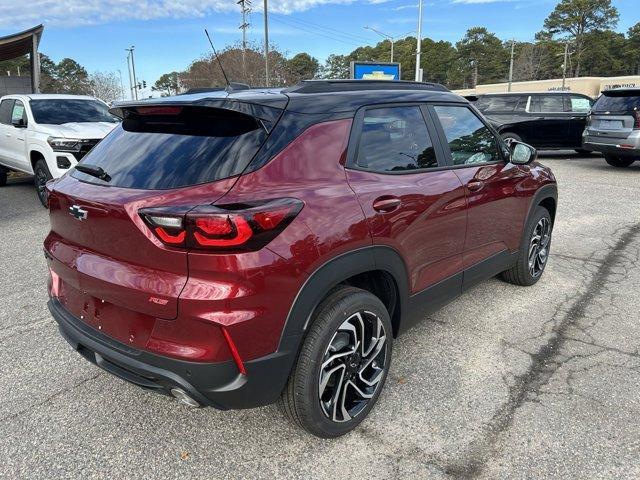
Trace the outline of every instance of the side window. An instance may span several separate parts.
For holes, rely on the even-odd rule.
[[[16,100],[13,107],[11,117],[11,123],[13,124],[18,121],[22,120],[24,125],[28,124],[27,123],[27,118],[24,105],[20,100]]]
[[[589,112],[592,106],[592,101],[587,98],[581,96],[575,95],[569,95],[570,107],[570,112],[585,113]]]
[[[376,108],[365,111],[356,164],[360,167],[380,172],[396,172],[438,167],[436,155],[420,107],[416,106]]]
[[[526,96],[522,101],[522,97],[513,95],[495,95],[491,96],[484,96],[477,102],[476,107],[484,113],[501,112],[507,113],[511,112],[524,111],[526,106]]]
[[[0,102],[0,123],[10,125],[11,121],[12,112],[14,101],[13,99],[7,99]]]
[[[472,111],[463,106],[433,106],[444,131],[451,153],[454,165],[476,165],[501,161],[497,139]]]
[[[539,97],[540,109],[540,113],[561,113],[565,111],[564,104],[563,95],[542,95]]]

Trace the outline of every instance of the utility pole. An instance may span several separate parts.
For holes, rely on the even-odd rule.
[[[120,69],[116,70],[118,71],[120,83],[120,99],[123,100],[124,100],[124,88],[123,83],[122,74]]]
[[[269,87],[270,82],[269,79],[269,63],[268,59],[269,53],[269,49],[268,26],[268,0],[264,0],[264,14],[265,44],[265,79],[266,87]]]
[[[421,58],[422,20],[423,4],[423,0],[419,0],[418,26],[417,29],[417,45],[416,60],[415,81],[417,82],[422,81],[422,70],[420,66],[421,62]]]
[[[509,73],[508,92],[511,92],[513,78],[513,74],[514,56],[515,40],[513,39],[512,38],[510,64]]]
[[[132,101],[134,98],[134,86],[131,72],[130,57],[130,53],[128,49],[124,49],[129,52],[127,55],[127,63],[129,80],[130,88],[130,95]]]
[[[247,16],[250,12],[251,6],[251,0],[238,0],[237,4],[240,5],[242,16],[242,23],[239,28],[242,30],[242,62],[243,80],[246,83],[246,63],[246,38],[247,30],[250,25],[247,21]]]
[[[138,83],[136,77],[134,58],[134,52],[135,46],[131,46],[131,48],[127,49],[125,49],[129,52],[131,60],[131,67],[133,78],[133,82],[132,99],[138,100]]]
[[[564,58],[563,67],[563,71],[562,90],[566,89],[565,88],[566,78],[567,65],[568,59],[568,49],[569,43],[565,41]]]
[[[392,36],[388,34],[382,32],[369,26],[365,26],[362,28],[369,30],[370,30],[376,33],[384,38],[387,38],[390,42],[391,44],[390,61],[392,64],[394,61],[394,48],[395,38]]]

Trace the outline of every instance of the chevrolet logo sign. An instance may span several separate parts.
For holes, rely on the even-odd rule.
[[[75,218],[80,221],[84,220],[87,218],[88,212],[77,205],[74,205],[69,208],[69,214],[71,215]]]

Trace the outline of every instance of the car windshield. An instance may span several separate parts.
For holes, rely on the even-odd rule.
[[[640,109],[640,93],[631,94],[633,93],[612,92],[603,94],[596,102],[593,108],[593,111],[598,112],[603,112],[607,111],[614,112],[629,112]]]
[[[118,118],[108,113],[108,106],[100,101],[88,99],[41,99],[39,100],[30,100],[30,106],[36,123],[43,124],[52,124],[59,125],[67,123],[98,122],[105,122],[114,123],[118,122]]]

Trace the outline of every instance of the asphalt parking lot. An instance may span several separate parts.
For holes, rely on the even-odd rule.
[[[494,279],[473,289],[397,340],[389,379],[378,404],[360,428],[339,440],[318,440],[289,425],[275,406],[246,411],[221,412],[211,409],[192,410],[164,397],[138,389],[89,364],[62,340],[46,307],[46,268],[41,246],[48,227],[48,218],[28,180],[15,181],[0,190],[0,432],[0,477],[11,478],[417,478],[640,478],[640,231],[640,161],[624,171],[611,168],[600,158],[554,153],[540,157],[557,175],[560,196],[551,257],[544,278],[534,287],[518,288]]]

